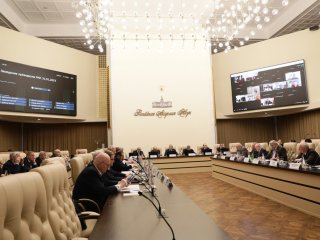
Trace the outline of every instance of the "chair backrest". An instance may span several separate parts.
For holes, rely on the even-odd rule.
[[[315,149],[315,150],[320,156],[320,144],[318,144]]]
[[[88,150],[86,149],[76,149],[76,155],[80,154],[84,154],[88,153]]]
[[[62,157],[66,157],[69,158],[70,156],[69,151],[67,150],[61,150],[60,152]]]
[[[254,144],[257,142],[248,142],[244,144],[245,148],[250,152],[252,151],[253,145]]]
[[[48,158],[50,158],[53,154],[53,152],[46,152]]]
[[[220,144],[213,144],[212,151],[214,153],[216,153],[218,148],[220,147]]]
[[[82,157],[77,156],[79,157],[75,157],[70,160],[71,168],[71,175],[73,182],[74,183],[75,183],[78,177],[83,170],[86,166],[85,162]]]
[[[269,144],[266,142],[261,142],[263,143],[259,143],[261,147],[262,148],[269,152],[270,150]]]
[[[81,227],[80,222],[75,210],[71,197],[71,193],[69,187],[67,172],[65,167],[61,164],[51,164],[49,165],[32,169],[32,171],[39,173],[41,176],[45,185],[47,200],[48,218],[54,234],[55,239],[64,240],[72,239],[74,237],[79,237],[81,234]]]
[[[315,144],[315,148],[316,147],[320,144],[320,139],[310,139],[313,141],[311,142]]]
[[[43,180],[39,174],[34,172],[28,172],[28,173],[12,175],[0,178],[0,239],[7,240],[16,239],[14,240],[34,239],[51,240],[55,238],[48,219],[47,210],[47,202],[46,191]]]
[[[287,151],[289,153],[296,153],[297,147],[297,143],[295,142],[287,142],[283,144],[283,146]]]
[[[56,163],[60,163],[64,165],[65,166],[66,166],[65,159],[64,157],[55,157],[51,158],[48,158],[42,161],[41,166],[43,166]]]
[[[230,143],[229,143],[229,151],[232,153],[236,153],[237,151],[236,146],[238,146],[236,145],[241,143]]]
[[[93,159],[93,154],[89,153],[85,154],[79,154],[75,157],[81,157],[83,160],[85,165],[88,165]]]
[[[0,162],[4,164],[8,159],[9,161],[9,155],[11,154],[7,153],[1,153],[0,156]]]

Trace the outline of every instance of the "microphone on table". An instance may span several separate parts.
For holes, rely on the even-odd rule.
[[[156,199],[159,204],[159,208],[157,208],[157,207],[153,201],[148,197],[145,195],[140,191],[139,190],[138,194],[146,199],[151,202],[154,207],[158,212],[161,217],[165,222],[171,231],[172,235],[172,240],[175,240],[175,235],[173,230],[171,226],[163,215],[162,213],[160,204],[157,198]]]

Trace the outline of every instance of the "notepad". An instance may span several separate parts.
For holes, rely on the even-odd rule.
[[[124,188],[120,190],[120,192],[131,193],[140,191],[140,188],[138,184],[131,184],[133,185],[129,185],[129,186]]]
[[[138,192],[131,192],[129,193],[123,193],[124,198],[125,197],[130,196],[139,196]]]

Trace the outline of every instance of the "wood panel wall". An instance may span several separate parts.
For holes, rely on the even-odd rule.
[[[295,114],[278,117],[278,131],[279,139],[280,137],[284,143],[291,140],[295,140],[299,143],[301,139],[310,138],[320,138],[320,109],[311,111]]]
[[[5,151],[3,152],[14,150],[19,150],[21,149],[22,141],[22,132],[21,123],[17,123],[11,122],[0,121],[0,151]]]
[[[79,123],[57,124],[24,124],[24,148],[36,151],[44,150],[45,151],[52,151],[56,148],[63,150],[69,150],[71,154],[74,154],[77,148],[85,148],[89,151],[94,151],[97,147],[95,141],[98,140],[99,142],[99,148],[103,142],[107,147],[107,122],[103,123]]]
[[[229,143],[236,142],[244,143],[247,142],[267,142],[270,140],[275,138],[275,134],[274,119],[270,117],[268,118],[244,119],[221,119],[217,120],[217,143],[223,143],[227,147]]]

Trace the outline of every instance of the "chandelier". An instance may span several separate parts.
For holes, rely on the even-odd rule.
[[[211,46],[214,53],[222,51],[227,52],[242,46],[248,41],[255,36],[256,32],[262,29],[267,24],[278,14],[280,10],[289,4],[289,0],[162,0],[89,0],[74,0],[73,5],[76,10],[76,17],[79,18],[79,22],[86,40],[85,44],[91,49],[97,48],[100,52],[104,52],[104,46],[110,44],[110,45],[115,41],[123,41],[123,43],[130,41],[140,42],[143,41],[145,46],[149,48],[151,42],[170,42],[173,46],[178,40],[183,48],[187,42],[195,43],[200,42],[204,42],[205,46]]]

